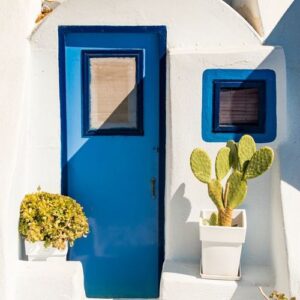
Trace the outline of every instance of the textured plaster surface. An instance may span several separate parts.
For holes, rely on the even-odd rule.
[[[278,133],[276,140],[269,145],[276,149],[285,141],[286,133],[286,108],[285,61],[284,54],[281,48],[265,47],[260,47],[244,50],[236,49],[217,51],[187,51],[183,49],[170,51],[169,55],[170,81],[170,95],[168,103],[168,118],[171,122],[168,128],[168,148],[167,156],[169,160],[166,202],[166,259],[172,261],[190,261],[199,262],[200,244],[198,237],[198,230],[199,210],[214,207],[207,194],[207,187],[196,180],[190,170],[189,163],[189,157],[193,147],[200,147],[206,149],[213,160],[222,143],[207,143],[201,140],[201,110],[202,84],[202,74],[205,69],[210,68],[253,69],[270,69],[276,72],[277,95]],[[248,224],[246,242],[243,247],[242,260],[242,269],[244,265],[258,270],[260,266],[273,271],[262,273],[265,280],[269,280],[269,286],[279,285],[284,290],[288,289],[288,271],[284,237],[285,233],[282,226],[282,215],[280,194],[275,197],[272,190],[278,187],[274,183],[280,182],[279,168],[275,168],[261,177],[249,182],[249,191],[242,207],[246,209]],[[171,291],[172,282],[163,274],[162,284],[166,290]],[[165,299],[171,299],[168,291],[166,293]],[[185,116],[194,121],[187,122]],[[221,299],[231,299],[228,295]],[[241,289],[249,285],[242,284]],[[182,274],[179,268],[176,273]],[[282,237],[279,244],[278,236]],[[209,299],[215,299],[208,294]],[[260,279],[256,279],[259,285]]]
[[[300,88],[300,61],[299,57],[300,41],[300,36],[298,30],[294,29],[299,27],[300,13],[300,1],[297,0],[292,2],[271,32],[264,44],[275,45],[281,44],[284,50],[286,58],[287,80],[287,115],[286,124],[288,128],[285,141],[278,149],[278,155],[280,158],[280,167],[281,181],[280,185],[282,201],[282,207],[284,218],[283,226],[285,227],[290,277],[290,284],[291,294],[300,298],[300,242],[299,235],[300,221],[296,214],[300,209],[300,175],[299,171],[300,167],[300,141],[299,137],[300,127],[299,117],[300,107]]]
[[[66,0],[34,30],[30,37],[30,43],[26,40],[40,6],[40,2],[32,0],[26,1],[3,1],[0,13],[0,39],[4,46],[0,49],[2,60],[0,67],[1,113],[0,132],[5,140],[0,149],[1,160],[0,177],[1,181],[0,214],[0,298],[4,300],[25,300],[16,294],[17,274],[23,278],[22,284],[31,286],[32,278],[28,284],[24,267],[17,262],[21,255],[17,231],[18,207],[24,193],[34,191],[38,185],[52,192],[60,192],[60,124],[57,37],[57,26],[65,24],[71,25],[167,25],[169,55],[168,60],[167,123],[166,234],[166,259],[198,262],[200,245],[198,240],[197,225],[200,208],[211,208],[205,186],[201,185],[193,178],[188,165],[189,155],[193,147],[202,145],[214,156],[220,144],[205,144],[201,138],[201,78],[204,68],[270,68],[276,70],[278,87],[278,139],[271,145],[277,149],[277,163],[270,173],[250,183],[250,191],[244,205],[247,211],[249,229],[242,260],[245,265],[257,269],[252,274],[263,275],[254,278],[257,285],[266,281],[269,273],[272,277],[267,285],[275,285],[286,292],[289,284],[293,294],[300,297],[300,242],[296,237],[300,228],[299,219],[296,215],[300,208],[300,182],[299,103],[300,69],[299,55],[300,39],[295,26],[300,18],[299,2],[292,4],[281,19],[284,9],[276,17],[264,17],[267,10],[262,13],[263,23],[276,24],[280,20],[275,30],[268,24],[270,33],[266,43],[274,45],[283,45],[287,60],[288,98],[286,110],[285,81],[285,64],[281,48],[260,47],[260,40],[256,33],[242,17],[225,3],[215,0],[160,1],[116,0]],[[250,299],[245,288],[241,294],[246,299]],[[268,272],[260,272],[259,264]],[[286,251],[288,255],[289,269],[286,263]],[[71,281],[72,276],[69,272],[67,276]],[[186,279],[193,283],[193,278]]]
[[[86,300],[83,282],[84,280],[82,266],[80,262],[61,262],[18,262],[18,271],[16,275],[15,298],[8,298],[8,300],[12,299],[33,300]]]
[[[210,300],[225,300],[229,299],[236,300],[261,300],[261,295],[257,286],[263,286],[265,291],[269,292],[271,281],[268,275],[272,272],[267,266],[243,266],[242,273],[244,273],[241,281],[208,280],[201,278],[199,274],[199,263],[194,263],[178,261],[165,261],[161,287],[160,300],[182,300],[186,299],[191,300],[197,300],[201,299]]]
[[[27,91],[28,85],[28,74],[30,46],[26,38],[29,34],[31,29],[34,25],[34,20],[39,10],[40,2],[33,0],[24,1],[20,0],[11,1],[5,0],[1,1],[0,18],[0,55],[1,59],[0,68],[0,89],[1,93],[0,100],[0,109],[1,113],[0,130],[2,141],[0,149],[0,180],[1,184],[0,201],[0,238],[1,242],[0,247],[0,299],[7,300],[14,300],[15,274],[18,270],[15,265],[19,257],[19,243],[17,227],[18,221],[19,204],[25,191],[26,140],[25,142],[26,131],[26,105],[24,96]]]
[[[104,0],[100,1],[96,0],[69,0],[61,4],[33,33],[31,37],[32,44],[40,48],[53,49],[57,49],[57,26],[66,24],[69,25],[95,25],[99,24],[104,25],[167,25],[168,29],[168,45],[170,48],[177,47],[203,47],[242,46],[255,45],[259,44],[259,39],[256,33],[248,23],[237,13],[222,1],[216,0],[189,0],[185,1],[177,0],[173,1],[167,0],[158,0],[148,1],[130,0],[126,1],[114,0]]]

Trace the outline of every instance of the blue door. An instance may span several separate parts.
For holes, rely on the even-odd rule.
[[[78,240],[69,252],[69,260],[80,260],[83,264],[87,297],[94,298],[111,297],[134,298],[150,298],[158,296],[160,276],[163,257],[163,218],[165,119],[165,76],[166,30],[164,26],[130,27],[90,27],[64,26],[59,28],[60,48],[60,76],[62,139],[62,192],[80,201],[88,217],[90,226],[90,233],[87,238]]]

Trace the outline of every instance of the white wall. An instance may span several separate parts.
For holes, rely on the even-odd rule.
[[[269,36],[270,34],[280,21],[281,19],[292,4],[292,3],[298,1],[296,0],[258,0],[260,11],[260,13],[263,25],[264,30],[265,38]]]
[[[0,299],[13,299],[12,295],[14,288],[14,264],[17,260],[19,256],[19,247],[17,226],[18,222],[18,218],[19,204],[24,194],[26,143],[25,139],[26,135],[26,104],[24,101],[24,96],[27,84],[27,72],[29,52],[29,44],[27,38],[34,24],[34,20],[40,5],[39,1],[31,0],[26,1],[20,0],[11,1],[6,0],[1,1],[0,18],[0,54],[1,59],[0,66],[0,72],[1,76],[0,85],[1,96],[0,103],[1,116],[0,121],[0,134],[2,138],[0,150],[0,180],[1,184],[0,207],[0,281]]]
[[[264,40],[266,39],[277,25],[286,12],[293,3],[298,0],[222,0],[225,2],[236,10],[248,20],[260,34]]]
[[[207,143],[201,140],[202,73],[207,68],[256,69],[272,69],[276,72],[277,94],[278,104],[277,108],[278,118],[278,134],[275,142],[268,144],[277,149],[285,141],[286,131],[285,125],[286,121],[285,59],[282,49],[269,47],[259,47],[255,49],[244,49],[209,51],[195,51],[175,50],[170,52],[170,99],[168,105],[168,118],[170,122],[168,129],[169,142],[167,155],[170,159],[168,169],[169,186],[166,198],[166,259],[199,261],[200,245],[198,238],[198,231],[199,209],[214,207],[207,193],[207,186],[195,179],[190,169],[189,162],[190,153],[196,146],[206,149],[214,161],[215,156],[222,143]],[[279,248],[274,249],[273,244],[277,242],[277,236],[273,236],[274,228],[274,221],[281,224],[282,220],[281,201],[280,197],[275,198],[272,193],[274,181],[279,181],[279,169],[275,168],[259,178],[249,182],[249,191],[243,206],[247,212],[248,225],[246,243],[243,250],[243,265],[266,266],[272,269],[277,264],[281,266],[280,275],[286,278],[288,277],[283,239]],[[283,228],[276,226],[276,235],[284,236]],[[287,290],[288,286],[286,281],[283,285]],[[276,255],[272,261],[272,253]],[[277,276],[277,271],[273,274]]]
[[[299,236],[300,220],[296,213],[300,211],[300,141],[299,137],[300,127],[300,121],[299,117],[300,107],[300,88],[300,61],[299,57],[300,41],[300,36],[298,31],[300,16],[300,1],[294,0],[291,4],[283,16],[278,20],[278,24],[269,34],[264,44],[272,45],[281,44],[286,54],[287,78],[287,127],[288,129],[285,143],[279,148],[279,152],[281,172],[281,189],[282,203],[285,223],[284,224],[287,235],[287,248],[289,260],[289,268],[291,276],[291,291],[293,295],[300,297],[300,240]]]
[[[6,74],[4,81],[0,81],[0,88],[2,92],[1,109],[5,114],[0,123],[1,135],[7,137],[0,154],[5,157],[0,175],[3,186],[0,202],[0,240],[4,242],[0,247],[0,299],[13,300],[5,293],[7,285],[3,280],[12,274],[12,263],[17,260],[18,254],[17,221],[19,203],[24,192],[35,190],[38,185],[50,191],[60,192],[60,130],[58,69],[57,26],[62,24],[87,25],[168,25],[168,34],[170,89],[168,90],[167,147],[166,212],[166,254],[167,258],[194,260],[198,257],[199,251],[196,228],[199,208],[211,205],[205,187],[194,179],[188,167],[189,155],[193,147],[202,145],[214,155],[220,144],[207,144],[202,141],[200,132],[201,116],[201,75],[204,68],[219,67],[233,68],[246,67],[270,67],[276,70],[279,86],[281,116],[285,115],[284,77],[285,79],[283,54],[280,49],[260,48],[260,41],[253,29],[233,10],[220,0],[188,0],[184,1],[158,0],[149,1],[131,0],[72,0],[66,1],[51,14],[31,36],[30,47],[25,51],[27,30],[34,17],[27,5],[32,3],[35,10],[39,4],[20,1],[5,2],[0,20],[1,28],[7,28],[0,34],[6,44],[15,45],[14,49],[0,47],[6,56],[2,56],[6,63],[0,65],[1,74]],[[275,167],[270,173],[250,184],[250,192],[245,203],[249,218],[249,229],[243,260],[248,264],[268,264],[285,275],[287,272],[285,262],[285,236],[281,226],[276,227],[281,238],[279,255],[274,260],[268,255],[273,252],[273,238],[268,236],[273,230],[271,221],[276,212],[280,225],[282,221],[280,195],[272,203],[270,186],[280,183]],[[293,104],[290,108],[294,121],[300,108],[296,101],[299,92],[291,90],[294,84],[299,85],[297,71],[288,73],[292,84],[290,94]],[[280,160],[287,161],[281,149],[290,148],[289,143],[283,143],[285,119],[280,120],[279,137],[274,146],[278,148]],[[300,264],[296,262],[296,252],[289,249],[295,245],[295,239],[289,238],[288,243],[290,265],[296,263],[296,268],[292,270],[293,278],[299,274]],[[292,120],[288,120],[288,131],[294,144],[298,145],[297,135],[298,125]],[[296,199],[299,194],[297,184],[292,203],[283,210],[287,214],[296,207]],[[286,174],[287,182],[297,181],[297,170],[292,167]],[[285,36],[287,32],[281,30],[270,43],[280,43],[280,37]],[[289,65],[298,66],[295,49],[292,62],[287,59]],[[259,238],[265,241],[264,245],[257,245],[256,231]],[[183,112],[198,125],[183,118]],[[299,282],[295,278],[293,291],[297,290]],[[12,61],[18,72],[11,68]],[[28,83],[24,84],[24,77],[28,77]],[[15,25],[14,19],[21,20]],[[292,41],[287,41],[288,45],[292,46]],[[253,198],[257,199],[259,203],[254,203]],[[256,195],[257,190],[261,191],[260,195]],[[292,227],[295,223],[285,224]],[[28,64],[25,76],[26,60]],[[22,107],[22,98],[26,101]],[[285,289],[287,283],[281,283]],[[26,166],[27,173],[23,174]]]
[[[168,26],[168,44],[169,48],[178,47],[218,47],[227,46],[231,47],[238,46],[256,45],[260,42],[256,33],[248,23],[237,13],[221,0],[189,0],[185,1],[155,0],[150,1],[130,0],[125,1],[115,0],[84,0],[69,0],[61,4],[52,14],[51,18],[47,18],[41,25],[39,29],[33,32],[31,39],[32,45],[36,45],[38,48],[57,49],[57,26],[66,24],[83,25],[97,24],[106,25],[159,25],[164,24]]]

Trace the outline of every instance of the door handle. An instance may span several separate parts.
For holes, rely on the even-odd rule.
[[[151,188],[152,198],[155,199],[156,197],[156,179],[157,178],[153,177],[151,179]]]

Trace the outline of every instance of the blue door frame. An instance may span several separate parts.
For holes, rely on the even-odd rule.
[[[152,201],[158,201],[157,207],[158,211],[157,215],[158,229],[157,227],[158,243],[158,251],[157,265],[155,269],[157,273],[155,282],[153,287],[144,292],[137,287],[136,291],[131,291],[127,292],[121,289],[115,293],[109,291],[98,294],[92,288],[90,293],[87,291],[88,296],[93,297],[143,297],[147,298],[158,297],[159,293],[159,284],[163,261],[164,261],[164,200],[165,178],[165,136],[166,92],[166,26],[60,26],[58,31],[59,33],[59,70],[60,92],[61,114],[61,164],[62,170],[61,185],[62,193],[66,195],[70,195],[69,184],[69,171],[68,144],[67,140],[68,136],[67,115],[67,82],[66,53],[67,37],[71,34],[81,34],[86,33],[91,34],[104,33],[109,33],[128,34],[132,33],[143,34],[152,33],[157,34],[159,41],[159,50],[160,55],[159,64],[159,90],[158,109],[159,117],[158,138],[159,142],[157,151],[159,152],[158,165],[158,174],[159,178],[158,187],[158,199]],[[70,259],[81,257],[71,253]],[[85,283],[87,289],[89,290],[88,284]],[[75,248],[77,243],[80,244],[80,240],[75,244]],[[82,203],[85,207],[87,203]],[[131,265],[135,265],[134,260]],[[118,133],[113,134],[118,135]]]

